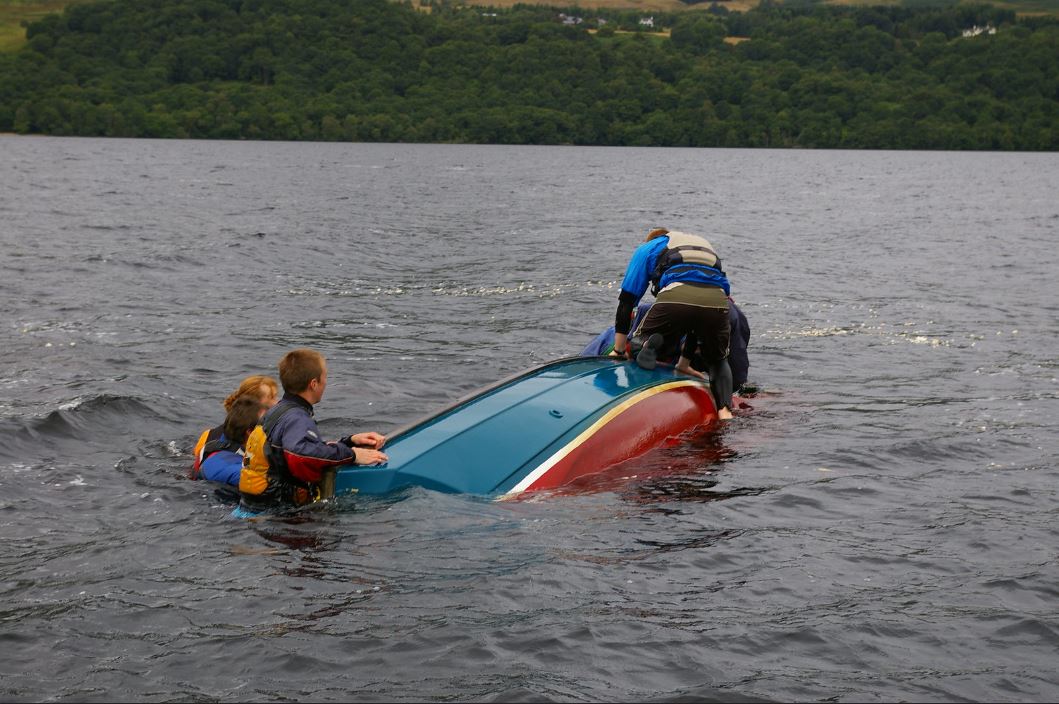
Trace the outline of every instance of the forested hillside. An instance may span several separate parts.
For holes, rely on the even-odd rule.
[[[383,0],[116,0],[72,6],[29,27],[27,44],[15,53],[0,54],[0,131],[62,135],[441,142],[849,148],[1059,150],[1059,23],[1054,17],[1017,18],[1013,12],[989,6],[858,7],[764,5],[742,14],[720,8],[668,17],[670,38],[615,31],[623,18],[595,14],[567,26],[560,17],[574,8],[521,7],[487,10],[434,2],[431,13]]]

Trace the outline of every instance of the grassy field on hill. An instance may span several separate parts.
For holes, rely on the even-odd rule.
[[[24,23],[34,21],[50,13],[60,12],[65,6],[93,0],[0,0],[0,51],[15,51],[25,43],[25,32]],[[568,7],[574,5],[588,9],[599,8],[641,10],[646,13],[656,12],[703,11],[709,6],[708,1],[690,6],[679,0],[563,0],[533,2],[525,0],[463,0],[466,4],[479,6],[510,7],[518,3],[560,6]],[[992,4],[1013,10],[1021,14],[1044,14],[1059,15],[1059,0],[993,0]],[[881,5],[898,4],[898,0],[824,0],[828,4],[855,5]],[[760,0],[725,0],[717,3],[733,11],[744,11],[757,5]],[[419,0],[413,0],[413,4],[419,4]]]
[[[506,7],[511,7],[517,4],[534,4],[564,6],[577,6],[588,9],[640,10],[646,13],[660,12],[700,11],[706,9],[710,3],[706,2],[690,5],[678,0],[572,0],[565,2],[558,0],[552,3],[540,1],[536,2],[527,2],[527,0],[465,0],[467,5]],[[734,11],[742,11],[758,5],[758,0],[723,0],[720,4]]]
[[[68,5],[89,0],[0,0],[0,51],[9,51],[17,49],[25,43],[25,28],[22,23],[34,22],[48,14],[60,12]]]
[[[588,9],[605,8],[619,10],[641,10],[645,12],[663,12],[702,11],[709,7],[710,1],[690,5],[678,0],[573,0],[549,2],[528,0],[464,0],[465,4],[480,6],[511,7],[517,4],[533,4],[563,6],[577,6]],[[1020,14],[1044,14],[1059,15],[1059,0],[992,0],[990,4],[1013,10]],[[823,0],[823,4],[855,6],[896,5],[901,4],[901,0]],[[760,0],[720,0],[718,4],[732,11],[744,11],[758,5]],[[930,0],[920,0],[914,3],[919,6],[931,4]],[[938,0],[937,5],[946,5],[954,3]]]

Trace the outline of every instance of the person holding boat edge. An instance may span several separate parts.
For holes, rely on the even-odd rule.
[[[615,319],[614,354],[634,359],[644,368],[655,368],[659,354],[680,352],[676,370],[703,379],[705,375],[691,367],[691,359],[697,350],[708,365],[710,386],[720,420],[731,418],[732,374],[728,362],[730,331],[728,298],[730,287],[719,257],[711,244],[704,237],[658,228],[651,231],[632,255],[622,282]],[[631,313],[650,285],[657,300],[630,339]]]
[[[287,353],[279,362],[279,376],[285,393],[280,402],[266,413],[259,428],[255,429],[247,443],[245,460],[239,483],[241,508],[252,513],[284,505],[303,505],[319,498],[319,484],[326,469],[347,464],[370,465],[384,463],[389,459],[381,450],[386,438],[377,432],[358,433],[330,443],[322,440],[314,417],[314,406],[322,399],[327,383],[327,367],[325,358],[314,350],[302,348]]]

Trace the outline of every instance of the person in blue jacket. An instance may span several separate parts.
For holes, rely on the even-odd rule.
[[[236,401],[244,397],[256,399],[268,409],[278,402],[279,383],[271,377],[263,375],[253,375],[247,377],[239,384],[238,388],[223,401],[223,406],[226,414],[231,410]],[[190,479],[201,479],[201,465],[204,459],[203,450],[207,443],[213,442],[216,448],[220,442],[222,448],[227,439],[224,435],[224,422],[219,425],[203,431],[195,444],[193,451],[194,461],[189,474]]]
[[[233,402],[225,418],[220,436],[205,443],[201,453],[202,459],[198,469],[200,478],[233,486],[238,486],[243,463],[245,443],[251,432],[258,424],[267,407],[255,397],[242,397]]]
[[[720,419],[731,419],[732,374],[728,362],[730,335],[728,294],[730,286],[719,257],[709,241],[697,235],[657,228],[651,231],[631,257],[622,282],[615,319],[614,354],[633,358],[644,368],[654,368],[659,355],[679,354],[676,370],[705,379],[703,373],[691,367],[693,354],[699,353],[707,365],[711,390]],[[657,300],[635,331],[633,338],[629,338],[631,313],[650,286]]]
[[[730,349],[729,354],[729,361],[733,382],[733,391],[740,392],[748,380],[749,364],[747,349],[751,335],[749,323],[745,315],[729,296]],[[615,335],[615,327],[611,326],[598,335],[581,351],[580,356],[600,356],[609,355],[613,350]],[[635,330],[653,304],[640,302],[635,312],[630,328]],[[700,371],[705,371],[706,365],[699,354],[695,354],[691,359],[691,367]],[[663,360],[669,363],[676,363],[675,357]]]

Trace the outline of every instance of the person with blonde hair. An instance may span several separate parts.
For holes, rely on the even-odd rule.
[[[225,423],[203,431],[194,447],[194,462],[190,475],[192,479],[208,479],[238,486],[239,474],[223,470],[203,472],[203,464],[209,455],[221,451],[237,452],[245,442],[246,437],[232,438],[225,434]],[[250,399],[257,403],[264,411],[278,403],[279,384],[274,378],[264,375],[253,375],[245,378],[239,385],[222,403],[227,416],[241,399]],[[216,461],[210,465],[218,465]]]
[[[644,368],[653,369],[660,356],[675,356],[680,349],[676,370],[703,379],[705,375],[691,366],[691,360],[697,352],[707,364],[711,389],[719,419],[731,419],[732,375],[728,362],[730,342],[729,303],[730,286],[719,256],[709,241],[697,235],[660,228],[650,230],[643,243],[633,252],[623,278],[615,320],[615,334],[612,354],[631,358]],[[650,285],[656,299],[630,339],[631,314]]]
[[[245,378],[239,385],[236,390],[225,399],[223,403],[226,412],[230,410],[235,401],[242,397],[257,396],[261,402],[270,408],[279,401],[279,384],[274,378],[266,375],[253,375]]]

